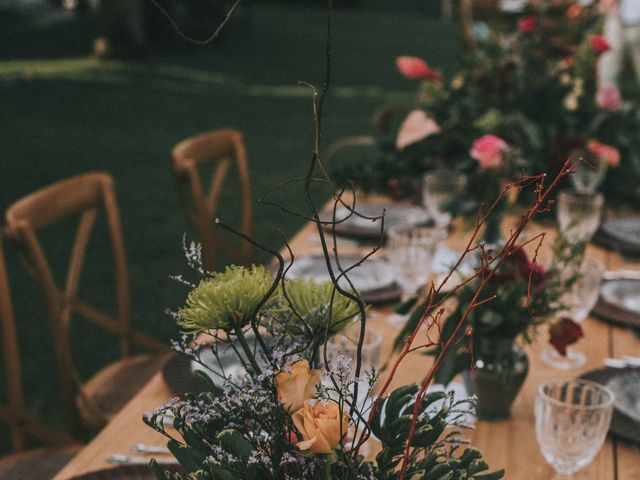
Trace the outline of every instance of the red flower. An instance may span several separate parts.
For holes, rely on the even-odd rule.
[[[521,33],[526,34],[532,34],[536,32],[537,28],[537,18],[532,15],[531,15],[520,18],[518,21],[518,28]]]
[[[593,35],[589,37],[589,45],[592,50],[598,53],[602,53],[607,51],[611,49],[611,47],[609,43],[603,36],[599,35]]]
[[[619,150],[612,146],[606,145],[594,140],[588,141],[587,147],[598,159],[606,164],[610,167],[615,168],[620,164],[620,158],[621,158]]]
[[[569,318],[562,318],[550,326],[549,331],[550,337],[549,342],[561,355],[566,356],[568,346],[575,343],[584,336],[581,326]]]
[[[426,61],[417,57],[409,56],[401,56],[396,58],[396,65],[400,73],[408,79],[417,80],[441,81],[442,77],[441,73],[438,70],[430,68]]]

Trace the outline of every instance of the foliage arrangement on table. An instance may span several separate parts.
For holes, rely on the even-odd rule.
[[[556,314],[564,309],[561,299],[577,279],[576,268],[583,260],[583,245],[572,244],[558,238],[554,246],[553,257],[548,270],[536,261],[538,248],[531,260],[522,246],[511,249],[501,266],[492,273],[483,290],[484,299],[466,317],[463,330],[458,328],[458,323],[475,296],[479,284],[485,280],[485,261],[492,254],[481,253],[479,257],[479,276],[459,288],[453,297],[454,305],[449,307],[439,332],[441,343],[426,354],[439,356],[442,352],[442,346],[451,340],[454,346],[444,356],[440,367],[435,376],[435,381],[447,385],[458,374],[463,373],[468,390],[477,396],[477,413],[479,417],[490,419],[503,418],[509,415],[510,408],[528,373],[528,359],[516,341],[530,343],[539,326],[548,325],[549,343],[562,355],[566,355],[566,348],[583,336],[581,326],[569,318],[555,318]],[[411,302],[410,318],[396,340],[396,349],[401,346],[426,307],[425,302],[417,299]],[[541,238],[534,238],[530,243],[540,245]]]
[[[469,315],[478,305],[478,299],[494,274],[509,257],[525,227],[537,213],[549,208],[551,192],[572,167],[568,164],[548,186],[544,175],[522,178],[516,186],[534,185],[534,199],[505,243],[491,257],[483,256],[486,268],[472,277],[479,279],[476,291],[448,341],[435,340],[417,348],[413,343],[425,330],[428,335],[440,329],[440,318],[427,314],[441,306],[448,296],[433,286],[423,311],[383,379],[374,368],[364,371],[362,351],[367,330],[366,306],[349,279],[349,272],[367,260],[380,247],[375,247],[354,265],[342,265],[334,236],[327,232],[309,192],[316,171],[325,172],[319,157],[322,134],[322,110],[330,84],[332,1],[329,0],[327,23],[327,66],[322,92],[311,86],[315,124],[315,144],[307,175],[303,178],[305,214],[291,212],[313,222],[318,233],[331,282],[320,284],[306,280],[288,279],[286,274],[294,259],[292,251],[290,264],[276,251],[216,220],[217,224],[277,258],[277,272],[273,275],[261,266],[230,266],[223,272],[208,272],[203,269],[198,244],[186,249],[187,259],[200,278],[194,282],[179,278],[191,287],[184,306],[171,314],[185,334],[175,347],[201,364],[204,372],[197,375],[206,386],[203,393],[176,398],[145,417],[145,423],[168,437],[168,447],[184,469],[184,473],[167,472],[154,460],[150,465],[158,479],[241,479],[246,480],[343,479],[416,480],[420,479],[487,480],[503,478],[504,470],[490,471],[480,451],[469,446],[461,433],[471,399],[457,399],[445,392],[428,393],[428,388],[454,344],[453,339],[464,330]],[[406,357],[418,349],[440,348],[433,364],[418,383],[404,385],[391,391],[390,386]],[[328,356],[328,341],[351,323],[360,331],[355,358]],[[478,221],[460,261],[473,250],[492,208]],[[380,450],[372,460],[361,455],[362,446],[373,436],[380,441]],[[359,216],[355,205],[342,200],[342,190],[332,188],[335,212],[339,205]],[[333,187],[332,179],[326,175],[320,183]],[[227,371],[230,355],[236,368]]]
[[[561,10],[549,7],[548,2],[541,2],[513,20],[511,31],[499,32],[485,25],[477,25],[476,46],[466,57],[462,68],[447,78],[422,59],[415,57],[398,57],[397,66],[402,75],[419,83],[417,104],[388,110],[384,128],[379,133],[379,156],[374,160],[338,168],[335,173],[342,182],[356,178],[360,188],[405,196],[419,192],[420,176],[427,171],[442,167],[463,172],[470,176],[469,186],[480,186],[465,192],[465,197],[452,206],[454,212],[473,218],[479,206],[486,203],[483,186],[514,179],[524,170],[531,176],[542,172],[557,173],[568,156],[583,157],[595,166],[603,165],[610,168],[603,188],[611,204],[640,201],[637,185],[640,175],[640,140],[637,135],[640,125],[640,109],[637,102],[623,101],[617,88],[610,85],[598,89],[595,72],[599,56],[611,47],[601,35],[602,18],[596,6],[582,7],[575,3]],[[474,145],[487,136],[493,139],[493,148],[508,154],[496,179],[496,165],[491,161],[474,155]],[[526,205],[531,197],[520,199]]]

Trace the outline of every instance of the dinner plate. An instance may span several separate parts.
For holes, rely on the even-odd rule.
[[[637,246],[640,250],[640,217],[626,217],[624,218],[615,218],[606,220],[602,223],[601,228],[602,231],[611,238],[623,242]]]
[[[413,225],[430,221],[426,210],[418,206],[407,204],[391,204],[359,204],[354,208],[360,215],[353,214],[346,207],[341,207],[336,210],[336,218],[335,230],[336,234],[370,240],[379,240],[381,231],[381,219],[372,220],[371,218],[379,217],[384,213],[384,230],[397,225]],[[333,218],[333,211],[325,211],[320,214],[321,221],[331,222]],[[326,230],[332,230],[333,225],[323,225]]]
[[[606,272],[600,290],[600,295],[597,303],[593,310],[593,314],[602,319],[627,326],[636,327],[640,326],[640,277],[639,272]]]
[[[608,380],[606,384],[615,394],[615,400],[614,405],[616,409],[637,422],[640,422],[640,372],[635,370],[621,373]]]
[[[635,444],[640,445],[640,423],[624,414],[616,407],[613,413],[611,424],[609,429],[610,433],[621,439]],[[619,369],[613,368],[605,368],[588,372],[582,375],[581,378],[599,383],[605,385],[612,379],[630,372],[634,372],[640,376],[640,369],[636,368]]]
[[[156,476],[151,471],[148,465],[124,465],[126,466],[121,466],[99,470],[72,477],[70,480],[155,480]],[[181,472],[182,470],[180,466],[163,466],[164,469],[173,472]]]
[[[395,282],[395,276],[391,267],[386,260],[379,258],[369,258],[347,273],[349,278],[366,303],[377,303],[397,299],[401,294],[401,290]],[[286,274],[287,278],[308,278],[320,282],[331,281],[328,271],[325,257],[321,255],[298,256]],[[350,255],[344,255],[340,257],[340,265],[345,270],[362,260],[362,256]],[[339,280],[339,285],[346,290],[350,288],[349,282],[344,277]],[[332,257],[332,264],[335,272],[338,272],[335,260]]]

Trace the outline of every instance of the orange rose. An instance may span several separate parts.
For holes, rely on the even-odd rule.
[[[314,453],[323,454],[329,454],[337,447],[343,435],[347,432],[348,422],[346,415],[343,415],[340,419],[340,410],[338,404],[333,401],[327,401],[325,402],[308,400],[304,402],[304,407],[297,411],[292,415],[292,419],[303,437],[303,441],[297,442],[296,447],[300,450],[307,450]]]
[[[311,370],[307,360],[301,360],[293,364],[289,372],[283,371],[277,374],[275,378],[275,384],[279,399],[284,403],[286,409],[292,413],[302,408],[305,401],[313,397],[320,381],[321,370]]]

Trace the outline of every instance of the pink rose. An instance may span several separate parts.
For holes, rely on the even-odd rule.
[[[596,97],[596,102],[600,108],[606,111],[611,112],[616,112],[620,109],[621,105],[621,96],[619,91],[617,87],[613,85],[605,86],[598,89]]]
[[[396,58],[396,65],[400,73],[408,79],[417,80],[441,81],[442,77],[439,71],[431,68],[424,60],[417,57],[409,56],[401,56]]]
[[[603,53],[611,49],[611,47],[609,43],[603,36],[599,35],[591,35],[589,38],[589,45],[592,50],[598,53]]]
[[[518,20],[518,27],[520,32],[524,34],[532,34],[536,32],[537,28],[537,18],[531,14],[527,16],[523,17]]]
[[[583,9],[579,4],[575,3],[568,8],[566,13],[568,18],[572,20],[575,20],[579,18],[583,11]]]
[[[422,110],[417,109],[411,111],[401,125],[396,140],[396,149],[401,150],[410,145],[420,141],[429,136],[440,132],[441,130],[437,123]]]
[[[610,167],[615,168],[620,164],[620,154],[619,150],[612,146],[606,145],[594,140],[588,141],[587,147],[598,159],[598,160],[603,162]]]
[[[471,157],[478,161],[481,169],[493,169],[498,168],[501,166],[503,154],[508,148],[508,144],[502,139],[494,135],[485,135],[476,140],[475,140],[469,153]]]

